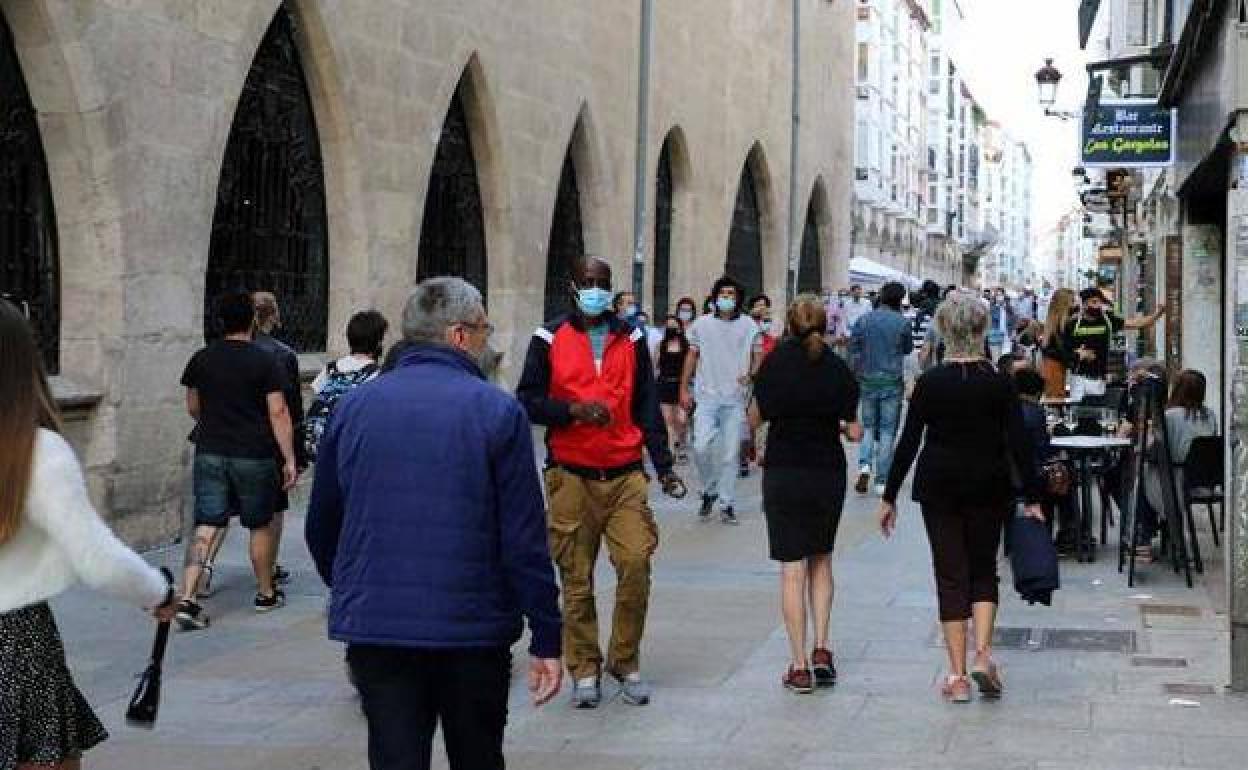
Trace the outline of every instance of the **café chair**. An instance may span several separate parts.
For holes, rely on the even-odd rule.
[[[1224,443],[1221,435],[1196,438],[1192,442],[1182,470],[1183,483],[1182,494],[1189,527],[1194,532],[1193,506],[1205,505],[1208,511],[1210,526],[1215,547],[1220,547],[1219,533],[1225,531],[1224,468]],[[1214,504],[1220,507],[1220,516],[1215,519]]]

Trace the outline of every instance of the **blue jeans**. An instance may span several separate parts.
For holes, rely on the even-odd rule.
[[[876,477],[877,484],[885,483],[891,468],[896,435],[898,428],[904,388],[901,383],[882,386],[863,384],[860,391],[861,416],[864,432],[859,454],[859,466],[871,467]]]
[[[745,406],[738,400],[719,402],[711,400],[699,400],[694,415],[694,427],[693,448],[699,475],[702,481],[704,496],[717,496],[722,507],[729,507],[735,505],[735,490],[738,476],[740,452],[745,415]]]

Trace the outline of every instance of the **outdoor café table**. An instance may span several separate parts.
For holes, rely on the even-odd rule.
[[[1073,406],[1079,405],[1081,401],[1077,399],[1062,397],[1064,398],[1042,397],[1039,402],[1042,407],[1053,410],[1060,415]]]
[[[1122,438],[1082,436],[1053,437],[1050,444],[1053,448],[1065,450],[1073,455],[1079,469],[1080,479],[1080,487],[1077,558],[1081,562],[1095,560],[1095,554],[1089,539],[1092,500],[1090,458],[1099,453],[1114,449],[1124,449],[1131,446],[1131,440]]]

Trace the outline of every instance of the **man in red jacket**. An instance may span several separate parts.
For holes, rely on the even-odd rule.
[[[573,703],[577,708],[596,708],[601,701],[601,676],[604,670],[619,682],[624,701],[640,706],[650,702],[650,688],[641,675],[639,654],[650,592],[651,558],[658,544],[658,527],[648,503],[648,480],[643,467],[643,446],[647,449],[666,494],[683,497],[685,484],[673,473],[667,434],[659,411],[654,376],[645,333],[620,320],[611,310],[612,288],[610,266],[599,258],[583,258],[574,265],[572,286],[577,310],[539,327],[531,342],[517,394],[533,423],[546,426],[548,455],[545,479],[549,502],[548,523],[551,552],[560,570],[563,590],[565,664],[574,680]],[[600,646],[593,586],[594,566],[604,538],[618,577],[611,638],[605,664]]]

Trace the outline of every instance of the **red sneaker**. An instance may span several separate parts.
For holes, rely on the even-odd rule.
[[[809,694],[814,692],[814,685],[811,673],[808,669],[797,669],[790,667],[783,678],[782,683],[789,690],[798,694]]]

